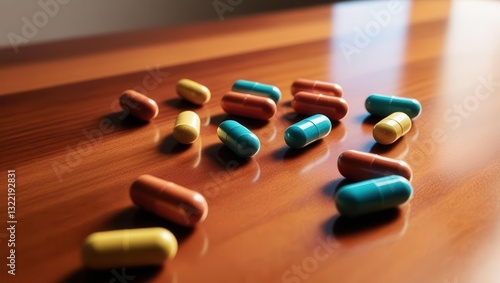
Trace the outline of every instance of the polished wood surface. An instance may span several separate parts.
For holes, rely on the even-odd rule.
[[[7,170],[16,170],[16,276],[7,274],[7,191],[3,188],[0,206],[1,282],[444,282],[499,282],[500,240],[500,139],[497,116],[500,110],[500,3],[491,1],[430,1],[402,2],[399,13],[388,12],[388,2],[348,2],[348,3],[248,17],[231,21],[71,41],[26,47],[17,56],[1,49],[1,166],[0,183],[7,188]],[[335,166],[340,153],[351,148],[405,160],[413,168],[414,199],[400,208],[355,221],[339,217],[333,199],[334,192],[345,182]],[[177,257],[159,269],[119,268],[97,272],[83,269],[80,256],[83,238],[96,231],[153,226],[167,227],[177,236],[180,245]],[[291,107],[290,84],[298,77],[331,81],[341,84],[350,108],[346,118],[335,124],[330,136],[301,150],[288,149],[283,139],[284,130],[299,119]],[[209,205],[208,219],[193,230],[182,228],[135,208],[128,195],[132,181],[141,174],[151,174],[203,193]],[[424,111],[404,138],[392,146],[381,146],[374,143],[371,130],[376,120],[367,114],[363,102],[369,93],[393,94],[420,99]],[[225,115],[220,106],[220,98],[238,78],[277,85],[283,92],[276,116],[267,123]],[[228,118],[236,119],[254,131],[261,140],[262,150],[251,160],[239,159],[221,144],[216,134],[217,125]],[[121,113],[117,103],[121,91],[131,88],[141,89],[158,102],[161,113],[150,123],[141,123]],[[191,146],[178,145],[171,135],[176,115],[187,108],[197,112],[202,120],[201,138]],[[180,100],[175,93],[175,83],[184,77],[209,86],[213,96],[209,103],[199,108]],[[391,15],[386,26],[372,24],[385,11]],[[358,32],[371,28],[373,36],[365,34],[364,44]]]

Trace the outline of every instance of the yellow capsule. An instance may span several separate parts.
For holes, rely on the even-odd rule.
[[[83,247],[83,261],[85,266],[94,269],[104,269],[120,267],[159,265],[163,264],[166,259],[171,259],[176,255],[178,247],[177,241],[173,234],[168,230],[164,228],[157,227],[155,228],[148,228],[110,231],[93,233],[86,238]]]
[[[183,111],[177,116],[174,127],[173,131],[173,135],[176,140],[180,143],[186,144],[190,144],[194,143],[199,136],[200,132],[200,118],[195,112],[191,111]]]
[[[176,90],[179,96],[193,103],[198,105],[202,105],[206,103],[210,100],[211,96],[210,90],[207,87],[196,82],[188,79],[182,79],[177,82]]]
[[[411,118],[406,114],[402,112],[394,112],[376,124],[373,129],[373,136],[375,140],[379,143],[387,145],[393,143],[406,134],[410,130],[412,125]]]

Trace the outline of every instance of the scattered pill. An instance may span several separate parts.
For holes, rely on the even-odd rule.
[[[337,208],[340,214],[349,217],[354,217],[399,206],[409,200],[412,195],[413,190],[408,180],[400,176],[392,175],[363,181],[343,186],[338,191],[335,198]]]
[[[150,175],[142,175],[135,180],[131,187],[130,194],[132,201],[138,206],[150,212],[180,225],[190,227],[202,222],[206,219],[208,212],[208,206],[204,197],[199,193],[176,184]]]
[[[148,228],[108,231],[102,232],[97,232],[90,235],[85,239],[82,252],[83,261],[85,266],[94,269],[105,269],[121,267],[127,267],[157,265],[162,265],[165,260],[174,258],[177,252],[178,246],[177,240],[171,232],[164,228],[156,227],[154,228]]]
[[[372,94],[367,97],[365,103],[365,107],[367,111],[371,114],[376,116],[385,117],[395,112],[402,112],[408,115],[412,119],[417,117],[420,115],[422,107],[418,100],[409,98],[407,98],[377,94]]]
[[[221,106],[224,111],[229,114],[251,118],[262,120],[268,120],[274,116],[277,111],[276,104],[269,98],[247,94],[229,91],[222,97],[221,102]]]
[[[260,147],[260,142],[257,136],[245,127],[239,123],[233,120],[226,120],[219,125],[217,132],[219,139],[227,146],[236,154],[241,157],[247,158],[255,155],[259,151]]]
[[[131,114],[137,118],[145,121],[149,121],[153,119],[157,116],[159,112],[159,108],[156,102],[148,97],[134,90],[125,90],[121,95],[119,99],[120,106],[127,112]]]
[[[278,87],[271,85],[263,84],[256,82],[244,80],[238,80],[232,85],[232,90],[237,92],[248,93],[267,97],[271,99],[276,103],[278,103],[281,97],[281,92]]]
[[[176,90],[179,96],[195,104],[200,105],[206,104],[210,100],[211,96],[211,92],[207,87],[196,82],[188,79],[182,79],[177,82]]]
[[[194,143],[199,136],[200,132],[200,118],[195,112],[191,111],[183,111],[177,116],[173,130],[173,135],[176,140],[180,143],[186,144],[190,144]]]
[[[321,114],[325,115],[332,120],[339,120],[346,116],[348,109],[348,105],[346,101],[342,98],[320,94],[318,94],[300,91],[301,92],[296,93],[292,102],[292,106],[296,112],[302,114],[306,115]]]
[[[344,177],[351,180],[358,181],[391,175],[399,175],[409,180],[412,178],[412,171],[409,165],[405,162],[401,160],[392,159],[375,154],[362,152],[354,150],[348,150],[339,155],[337,164],[339,171]]]
[[[395,112],[385,118],[376,124],[373,129],[373,136],[376,141],[381,144],[387,145],[393,143],[406,134],[411,128],[412,124],[411,120],[409,116],[402,112]]]
[[[285,141],[287,145],[293,148],[301,148],[306,146],[313,142],[326,137],[330,133],[332,126],[331,122],[328,117],[322,114],[317,114],[312,116],[298,122],[292,125],[286,129],[284,136]]]
[[[334,96],[339,97],[343,97],[343,90],[341,86],[337,84],[333,83],[315,80],[303,79],[296,79],[293,83],[291,89],[292,95],[296,95],[298,92],[302,91],[316,93],[320,93],[324,95]]]

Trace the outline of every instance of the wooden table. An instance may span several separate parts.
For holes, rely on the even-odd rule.
[[[17,55],[10,49],[0,50],[1,189],[0,221],[1,282],[407,282],[500,282],[500,140],[498,116],[500,109],[500,3],[491,1],[421,1],[396,4],[366,1],[346,3],[246,17],[240,19],[22,47]],[[378,214],[363,222],[339,218],[332,196],[343,180],[337,169],[337,156],[350,148],[408,161],[413,170],[414,199],[395,212]],[[81,243],[86,236],[97,231],[153,226],[170,228],[179,240],[179,255],[160,269],[117,268],[94,273],[81,267]],[[288,149],[283,140],[284,129],[299,119],[291,107],[290,84],[299,77],[337,82],[343,86],[350,111],[325,139],[301,150]],[[152,174],[203,193],[211,207],[206,222],[189,231],[135,208],[128,193],[132,181],[141,174]],[[371,131],[374,121],[364,109],[364,99],[372,92],[418,98],[424,107],[408,135],[392,146],[381,146],[374,143]],[[219,100],[237,78],[277,85],[283,92],[277,115],[266,124],[228,116],[220,108]],[[262,150],[251,160],[241,160],[226,149],[216,137],[217,125],[229,118],[235,118],[253,130],[261,140]],[[116,103],[120,92],[130,88],[141,89],[160,104],[160,115],[148,125],[123,117]],[[175,115],[188,108],[197,112],[202,120],[202,136],[193,146],[180,146],[171,136]],[[7,274],[8,239],[7,170],[15,170],[15,236],[16,276]],[[198,108],[180,100],[175,93],[175,83],[182,78],[190,78],[208,86],[214,95],[208,104]]]

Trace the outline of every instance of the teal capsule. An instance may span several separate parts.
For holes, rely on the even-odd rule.
[[[418,100],[409,98],[407,98],[377,94],[372,94],[368,96],[365,102],[365,107],[368,112],[376,116],[385,117],[395,112],[402,112],[408,115],[411,119],[415,118],[420,115],[422,107]]]
[[[260,142],[257,136],[245,127],[239,123],[233,120],[226,120],[219,125],[217,132],[219,139],[235,153],[239,156],[245,158],[254,156],[258,152],[260,148]]]
[[[255,82],[244,80],[238,80],[232,85],[232,90],[237,92],[248,93],[263,96],[270,98],[276,103],[278,103],[281,97],[281,93],[278,87],[271,85],[263,84]]]
[[[395,175],[382,177],[368,180],[346,185],[340,188],[336,195],[335,200],[337,208],[340,214],[349,217],[354,217],[374,212],[396,207],[404,203],[411,197],[413,190],[409,181],[403,177]]]
[[[329,134],[331,130],[332,126],[330,119],[326,116],[321,114],[316,114],[298,122],[292,125],[286,129],[284,136],[285,141],[287,145],[293,148],[301,148],[306,146],[313,142],[323,138]]]

